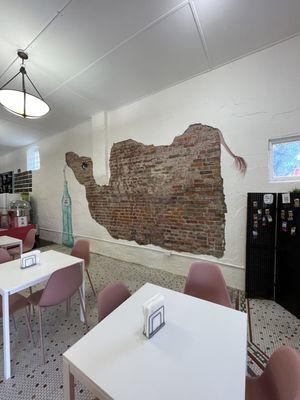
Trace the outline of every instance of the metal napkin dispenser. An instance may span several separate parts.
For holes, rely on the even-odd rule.
[[[21,260],[20,258],[21,265],[21,269],[24,269],[35,265],[40,264],[40,254],[41,254],[40,250],[33,250],[35,251],[28,252],[21,255]]]
[[[158,294],[153,297],[143,304],[144,324],[144,329],[143,333],[149,340],[153,336],[164,326],[166,321],[165,316],[165,312],[164,295]]]

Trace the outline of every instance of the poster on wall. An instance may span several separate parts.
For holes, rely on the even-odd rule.
[[[68,185],[67,178],[66,180],[65,167],[64,169],[64,186],[62,200],[62,222],[63,226],[62,235],[62,244],[67,246],[72,248],[74,244],[74,240],[72,224],[72,203],[70,193],[69,195]]]
[[[13,193],[14,185],[14,176],[13,171],[8,171],[10,172],[2,173],[0,175],[0,193]]]

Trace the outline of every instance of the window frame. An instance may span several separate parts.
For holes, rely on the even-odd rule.
[[[272,139],[269,139],[268,144],[268,159],[269,179],[270,183],[287,182],[295,182],[300,181],[300,176],[283,176],[277,177],[273,176],[273,146],[274,144],[291,142],[296,141],[300,141],[300,134],[294,134],[294,135]]]
[[[36,171],[40,170],[41,164],[40,159],[40,155],[39,146],[37,145],[33,145],[27,149],[26,156],[26,162],[27,170]],[[34,164],[35,162],[35,156],[37,151],[39,155],[39,165],[37,169],[35,164],[34,168],[29,168],[30,161],[31,163],[33,159],[33,157],[30,157],[34,155]]]

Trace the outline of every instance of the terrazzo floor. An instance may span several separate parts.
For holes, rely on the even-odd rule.
[[[84,326],[79,319],[79,300],[74,297],[70,316],[67,319],[64,305],[47,309],[43,314],[46,356],[47,362],[43,364],[38,344],[35,348],[27,337],[25,319],[22,311],[16,315],[17,332],[11,323],[12,377],[9,381],[0,380],[0,400],[30,399],[43,400],[63,400],[62,359],[62,354],[86,332]],[[248,349],[248,372],[253,375],[261,372],[272,352],[282,344],[290,345],[300,352],[300,321],[273,301],[257,300],[246,300],[241,292],[234,290],[230,292],[233,300],[240,310],[248,313],[249,328]],[[97,293],[106,285],[117,280],[123,281],[134,292],[145,283],[149,282],[175,290],[182,291],[185,283],[185,277],[95,254],[91,254],[90,272]],[[89,326],[94,326],[97,322],[97,312],[95,298],[87,280],[86,282],[86,303]],[[86,400],[93,399],[92,395],[77,382],[76,387],[76,400]],[[36,343],[38,336],[38,329],[37,318],[33,315],[32,320],[33,335]],[[44,247],[42,251],[53,249],[67,253],[70,249],[57,245]],[[0,376],[2,376],[3,367],[2,342],[0,348]],[[2,321],[0,327],[2,331]]]

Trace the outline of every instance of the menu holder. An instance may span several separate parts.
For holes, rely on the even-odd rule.
[[[166,321],[165,316],[165,312],[164,297],[160,294],[158,294],[153,297],[143,304],[144,324],[144,328],[143,332],[145,336],[149,339],[153,336],[164,326]]]
[[[34,266],[35,265],[40,264],[40,250],[33,250],[35,251],[28,252],[21,255],[21,269],[23,269]]]

